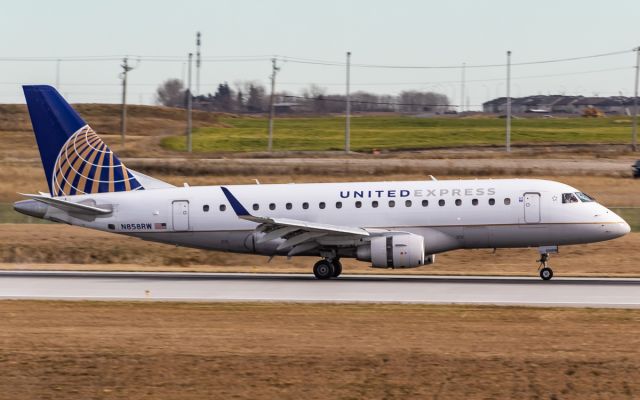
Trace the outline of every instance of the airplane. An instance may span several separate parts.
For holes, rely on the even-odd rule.
[[[329,183],[227,185],[220,186],[178,187],[128,168],[52,86],[28,85],[23,88],[49,191],[23,195],[28,199],[13,203],[16,211],[37,218],[174,245],[220,251],[275,256],[314,256],[320,258],[313,267],[315,277],[322,280],[338,277],[342,271],[341,258],[353,258],[370,263],[373,268],[414,268],[434,263],[436,254],[457,249],[537,248],[540,255],[538,271],[543,280],[550,280],[554,274],[548,263],[549,255],[558,252],[559,246],[598,242],[620,237],[630,232],[630,226],[620,217],[577,189],[556,181],[531,179],[491,179]]]

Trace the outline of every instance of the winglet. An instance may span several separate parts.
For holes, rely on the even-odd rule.
[[[240,217],[250,216],[251,215],[244,207],[231,193],[226,187],[221,187],[221,189],[226,197],[237,216]]]

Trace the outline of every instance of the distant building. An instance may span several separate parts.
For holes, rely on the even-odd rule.
[[[506,111],[506,107],[507,97],[500,97],[483,103],[483,112],[488,113],[503,113]]]
[[[511,108],[513,114],[538,113],[555,113],[582,114],[585,109],[593,107],[607,114],[627,114],[632,107],[633,102],[633,98],[621,96],[603,97],[591,97],[556,95],[535,95],[525,97],[515,98],[511,98]],[[483,103],[483,112],[487,113],[506,114],[507,97],[500,97]]]
[[[551,112],[554,113],[568,113],[566,114],[576,113],[576,108],[575,104],[578,100],[582,98],[582,96],[562,96],[562,98],[554,103],[551,107]]]

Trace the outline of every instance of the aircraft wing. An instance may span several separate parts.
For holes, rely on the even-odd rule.
[[[235,197],[226,187],[220,187],[238,217],[250,221],[255,222],[260,224],[256,230],[265,233],[263,237],[259,239],[260,243],[276,239],[285,239],[285,241],[278,246],[278,250],[290,248],[288,255],[290,256],[314,249],[319,246],[317,239],[324,236],[331,235],[350,236],[354,238],[359,238],[370,236],[369,232],[362,228],[319,223],[308,221],[285,218],[275,218],[252,215]]]

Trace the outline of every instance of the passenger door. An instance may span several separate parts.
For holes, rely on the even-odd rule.
[[[541,219],[540,214],[540,193],[524,193],[524,219],[526,223],[539,223]]]
[[[189,201],[175,201],[172,203],[173,225],[173,231],[189,231]]]

